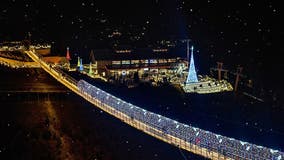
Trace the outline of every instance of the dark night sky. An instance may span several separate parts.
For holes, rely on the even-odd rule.
[[[280,75],[274,74],[277,70],[279,74],[283,73],[283,65],[281,57],[284,50],[282,43],[284,35],[282,9],[279,1],[267,0],[261,1],[253,0],[231,1],[209,0],[148,0],[134,1],[102,0],[90,0],[62,1],[50,0],[46,1],[40,0],[1,0],[0,7],[1,41],[6,40],[23,39],[27,32],[31,32],[33,41],[53,41],[64,49],[67,44],[73,46],[73,48],[85,46],[85,48],[101,48],[106,41],[107,32],[118,30],[126,37],[137,34],[142,37],[145,43],[151,43],[156,40],[165,39],[169,39],[188,38],[192,39],[202,58],[214,59],[214,61],[221,60],[228,66],[234,67],[239,64],[243,65],[246,71],[252,74],[257,73],[261,70],[261,74],[255,74],[267,80],[271,77],[277,80]],[[123,42],[127,44],[133,44],[127,40]]]

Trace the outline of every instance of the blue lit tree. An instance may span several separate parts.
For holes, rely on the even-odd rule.
[[[192,45],[191,50],[192,54],[191,52],[190,62],[189,69],[187,78],[186,83],[193,83],[198,82],[197,76],[194,63],[193,53],[193,49],[194,49]]]
[[[85,70],[84,69],[82,61],[82,57],[80,60],[80,66],[79,70],[81,71]]]

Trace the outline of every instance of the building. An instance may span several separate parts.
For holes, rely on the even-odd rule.
[[[91,51],[90,56],[91,62],[95,65],[97,69],[97,73],[105,77],[110,77],[114,79],[118,79],[120,77],[132,77],[138,73],[138,76],[141,77],[146,74],[165,73],[169,72],[169,70],[179,62],[181,58],[175,55],[176,54],[169,53],[168,49],[152,49],[149,48],[145,49],[138,49],[132,50],[128,49],[112,50],[97,50]]]

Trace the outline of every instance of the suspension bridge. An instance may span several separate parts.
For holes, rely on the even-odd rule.
[[[32,46],[29,50],[23,50],[27,55],[43,69],[58,81],[77,94],[97,107],[133,127],[158,139],[177,147],[210,159],[219,160],[243,159],[274,160],[282,160],[284,157],[284,153],[280,151],[238,140],[228,137],[220,135],[198,128],[184,124],[158,114],[151,112],[132,104],[112,95],[97,87],[83,80],[78,81],[65,73],[60,69],[50,65],[44,61],[41,55],[37,54]]]

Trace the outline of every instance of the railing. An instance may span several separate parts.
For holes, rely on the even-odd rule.
[[[38,68],[41,67],[37,64],[39,63],[31,62],[25,62],[11,59],[7,58],[0,57],[0,65],[6,66],[12,68]]]
[[[90,101],[91,100],[95,99],[101,103],[98,104],[103,104],[103,108],[109,107],[120,113],[114,114],[118,117],[117,115],[122,114],[126,116],[121,118],[127,119],[124,121],[130,125],[135,122],[134,128],[142,129],[136,126],[138,122],[139,123],[147,127],[142,128],[143,131],[155,137],[167,142],[175,145],[179,147],[200,155],[213,159],[257,159],[261,160],[272,159],[282,159],[284,153],[264,147],[237,140],[224,136],[219,135],[214,133],[190,126],[178,122],[163,116],[148,111],[126,102],[80,79],[78,83],[78,87],[82,93],[90,97]]]
[[[34,61],[39,63],[43,69],[64,85],[82,97],[106,112],[120,119],[124,122],[152,136],[181,148],[202,156],[212,159],[248,159],[271,160],[271,159],[280,160],[284,158],[284,153],[279,151],[237,140],[197,128],[181,123],[138,107],[132,104],[126,102],[82,80],[78,82],[71,77],[67,75],[59,69],[52,67],[43,61],[42,61],[40,56],[33,51],[25,51]]]

